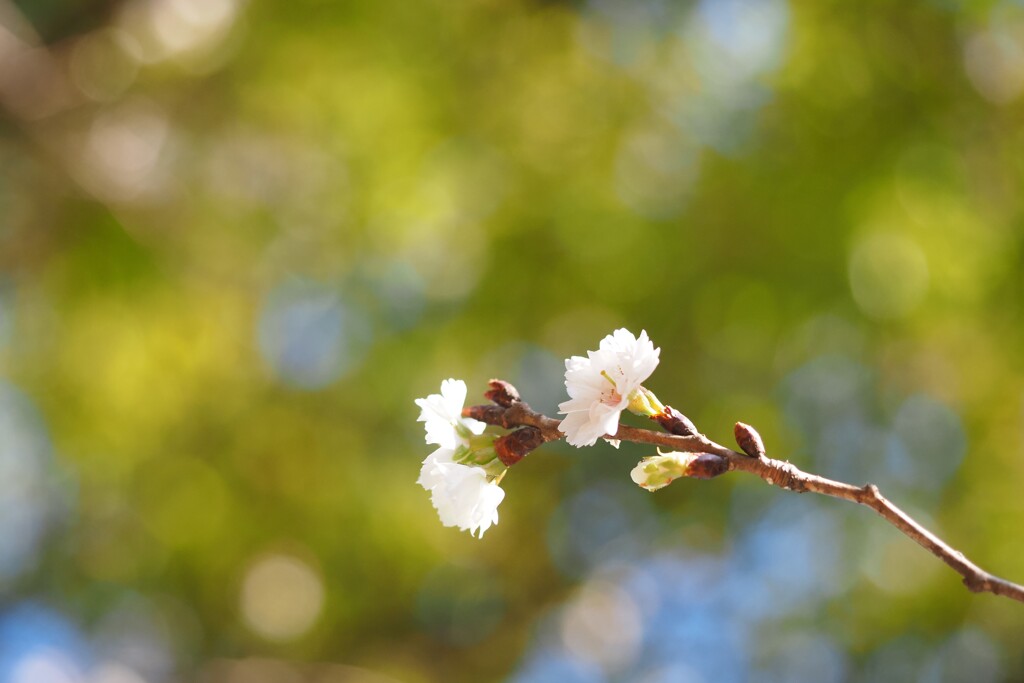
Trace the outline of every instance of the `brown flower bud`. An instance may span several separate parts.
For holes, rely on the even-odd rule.
[[[766,452],[761,438],[757,431],[752,427],[742,422],[737,422],[734,428],[734,433],[737,443],[744,452],[751,457],[761,459],[766,457]]]
[[[498,379],[492,379],[489,383],[491,389],[483,394],[486,398],[503,407],[509,407],[513,404],[522,401],[516,388],[508,382]]]
[[[462,416],[471,418],[491,425],[504,426],[504,421],[505,409],[496,405],[476,405],[464,407],[462,411]]]
[[[692,460],[687,469],[687,476],[699,479],[711,479],[721,475],[728,471],[729,467],[728,460],[718,455],[707,453],[702,453]]]
[[[494,449],[499,459],[506,467],[510,467],[520,461],[530,452],[544,443],[543,435],[539,429],[527,426],[516,430],[508,434],[498,438],[494,442]]]
[[[690,436],[698,434],[696,427],[686,416],[670,406],[665,406],[662,412],[649,418],[655,421],[670,433],[681,436]]]

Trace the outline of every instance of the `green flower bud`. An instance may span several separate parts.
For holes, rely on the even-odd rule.
[[[634,414],[646,417],[653,417],[659,415],[665,410],[665,406],[661,403],[655,394],[647,388],[641,386],[628,395],[628,410]]]
[[[690,464],[698,457],[697,453],[670,452],[664,454],[659,451],[659,455],[643,458],[630,473],[633,481],[641,487],[650,491],[654,491],[664,487],[677,478],[688,476]]]

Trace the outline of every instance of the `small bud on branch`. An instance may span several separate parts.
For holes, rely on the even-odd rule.
[[[666,406],[659,414],[650,417],[669,433],[681,436],[690,436],[698,434],[698,431],[694,424],[683,414],[670,406]]]
[[[737,443],[744,452],[751,457],[761,459],[766,458],[766,452],[761,438],[757,431],[751,426],[741,422],[737,422],[734,427],[734,435]]]
[[[717,455],[709,453],[701,453],[691,462],[688,468],[688,476],[692,478],[707,480],[712,479],[726,473],[729,469],[729,461]]]
[[[494,448],[500,461],[507,467],[511,467],[545,442],[543,435],[539,429],[530,426],[524,427],[498,438],[494,442]]]
[[[521,401],[518,391],[514,386],[503,380],[497,379],[493,379],[489,381],[490,390],[483,394],[487,399],[503,407],[509,407],[514,404]]]

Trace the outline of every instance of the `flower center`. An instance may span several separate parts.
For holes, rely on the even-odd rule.
[[[617,391],[617,384],[606,371],[602,370],[600,374],[610,383],[611,387],[610,389],[605,389],[601,394],[601,399],[602,403],[612,406],[618,405],[621,402],[622,398],[621,394]]]

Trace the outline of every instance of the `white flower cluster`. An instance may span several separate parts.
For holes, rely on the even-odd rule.
[[[493,438],[484,434],[485,423],[461,416],[468,390],[462,380],[448,379],[441,383],[441,392],[415,401],[422,410],[418,420],[425,423],[426,442],[439,447],[423,461],[418,483],[431,494],[433,504],[445,526],[455,526],[480,536],[498,520],[497,509],[505,494],[499,483],[505,469],[495,459]],[[601,438],[611,439],[617,434],[621,412],[626,408],[652,416],[658,409],[657,398],[642,386],[657,367],[660,353],[643,330],[638,338],[626,329],[619,329],[601,341],[597,351],[588,351],[587,357],[574,356],[566,360],[565,385],[570,398],[559,405],[560,413],[566,416],[558,426],[569,444],[579,447],[593,445]],[[686,463],[661,456],[656,467],[652,462],[642,463],[633,473],[634,480],[652,490],[685,472]]]
[[[422,410],[418,420],[424,422],[427,443],[440,446],[424,460],[418,482],[423,488],[431,492],[432,501],[444,526],[456,526],[480,537],[492,525],[498,522],[498,506],[506,494],[484,467],[455,461],[471,453],[471,438],[482,434],[487,425],[476,420],[461,416],[467,392],[466,384],[462,380],[448,379],[441,383],[441,392],[415,401]]]

